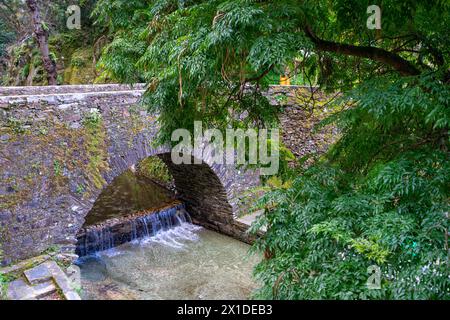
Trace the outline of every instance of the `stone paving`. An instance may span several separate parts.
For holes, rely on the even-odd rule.
[[[33,300],[42,298],[53,293],[57,291],[56,285],[50,280],[34,285],[29,285],[25,280],[21,279],[17,279],[10,283],[8,289],[8,298],[12,300]]]
[[[23,277],[13,281],[9,285],[7,295],[10,300],[30,300],[45,299],[59,292],[62,299],[69,300],[81,300],[80,296],[74,290],[71,285],[71,281],[58,265],[53,261],[48,261],[23,272]]]
[[[236,218],[236,221],[241,223],[249,227],[250,228],[252,224],[259,216],[263,214],[263,210],[259,210],[252,213]],[[263,227],[262,227],[260,231],[264,233],[267,231],[265,226]]]

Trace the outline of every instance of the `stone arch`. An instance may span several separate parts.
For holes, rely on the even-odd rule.
[[[179,196],[197,223],[247,242],[252,241],[246,233],[247,227],[234,219],[239,212],[239,201],[244,190],[259,184],[258,172],[240,170],[233,166],[212,164],[208,155],[204,156],[202,164],[176,165],[172,163],[168,146],[153,147],[153,142],[159,130],[155,115],[149,114],[144,109],[136,107],[143,90],[127,89],[122,86],[115,87],[95,86],[60,86],[53,93],[51,88],[12,88],[11,96],[0,97],[0,121],[7,129],[6,134],[1,133],[0,150],[0,198],[7,200],[0,207],[0,235],[3,253],[3,263],[8,263],[41,253],[53,245],[59,245],[63,251],[74,253],[77,241],[76,235],[84,223],[84,219],[105,186],[131,166],[150,156],[158,156],[165,162],[174,177]],[[86,121],[93,113],[101,116],[101,130],[86,135]],[[97,149],[90,153],[89,139],[96,144]],[[86,191],[80,195],[78,188],[83,184]],[[74,158],[81,160],[72,164]]]
[[[221,165],[211,165],[203,161],[194,165],[194,157],[192,156],[192,164],[173,164],[169,148],[159,148],[144,154],[142,159],[131,156],[120,157],[120,167],[112,167],[107,177],[107,184],[95,194],[97,199],[101,196],[102,192],[121,175],[132,166],[149,157],[157,157],[164,162],[173,178],[177,199],[181,200],[192,219],[194,223],[233,237],[245,242],[250,243],[253,239],[246,232],[247,225],[243,224],[236,219],[239,209],[239,204],[232,198],[236,193],[232,190],[238,182],[247,188],[248,177],[255,178],[254,172],[238,172],[235,168]],[[81,217],[78,230],[75,234],[77,237],[84,226],[85,221],[96,201],[88,203],[79,213]],[[137,150],[132,148],[129,152],[133,153]],[[230,179],[230,173],[235,173]]]
[[[194,164],[194,159],[192,155],[192,164],[174,164],[171,159],[170,147],[162,147],[153,149],[146,144],[147,139],[137,138],[143,143],[139,146],[135,144],[126,153],[121,155],[113,154],[110,160],[111,169],[105,176],[106,183],[103,189],[99,189],[93,198],[97,199],[106,186],[128,169],[146,158],[156,156],[164,162],[173,178],[177,197],[183,202],[187,210],[192,216],[193,222],[236,238],[245,242],[251,242],[251,237],[244,231],[248,227],[235,220],[240,212],[240,201],[243,191],[258,184],[260,179],[256,172],[252,171],[239,170],[233,166],[210,164],[202,159],[201,164]],[[95,202],[89,201],[79,213],[84,218],[77,226],[81,228],[87,215]]]
[[[250,237],[245,232],[246,227],[234,219],[241,213],[240,201],[244,192],[250,188],[259,185],[259,176],[258,171],[239,169],[234,165],[225,165],[213,163],[210,155],[192,156],[191,164],[174,164],[171,159],[171,148],[167,146],[153,148],[151,143],[155,138],[155,127],[149,126],[133,138],[133,142],[130,147],[124,145],[122,139],[112,140],[109,146],[109,165],[111,169],[105,174],[105,179],[108,185],[117,177],[132,166],[136,165],[141,161],[152,156],[157,156],[165,163],[174,179],[175,189],[180,200],[184,203],[194,222],[247,242],[251,241]],[[201,164],[195,164],[194,158],[201,159]],[[108,136],[116,136],[117,132],[109,132]],[[100,195],[101,189],[96,195],[96,199]]]

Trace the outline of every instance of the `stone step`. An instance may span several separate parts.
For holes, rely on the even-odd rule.
[[[52,275],[54,280],[61,291],[62,294],[66,300],[81,300],[80,296],[74,290],[71,285],[71,281],[70,280],[57,264],[56,262],[52,261],[48,261],[43,264],[49,271]]]
[[[48,261],[23,272],[24,277],[11,282],[8,288],[8,298],[12,300],[34,300],[44,298],[54,293],[59,289],[59,291],[65,300],[82,300],[72,286],[72,282],[65,273],[58,265],[55,261]]]
[[[39,284],[33,287],[35,295],[35,299],[39,299],[51,294],[55,293],[57,290],[56,286],[53,281],[48,281]]]
[[[42,283],[51,280],[52,276],[52,274],[46,264],[47,263],[43,263],[43,264],[37,266],[31,269],[25,271],[24,274],[27,279],[30,283],[34,285],[35,284]]]
[[[238,222],[250,227],[255,220],[261,215],[265,212],[263,210],[259,210],[254,212],[253,213],[242,216],[235,219]],[[268,230],[267,229],[264,225],[264,227],[262,227],[260,231],[264,233]]]
[[[13,281],[8,285],[8,290],[7,294],[9,299],[14,300],[21,300],[26,299],[24,300],[31,298],[33,294],[34,293],[32,288],[22,279],[18,279]]]
[[[14,273],[21,273],[25,270],[31,265],[36,265],[44,262],[50,259],[50,255],[42,255],[40,256],[34,257],[20,262],[14,265],[13,265],[6,267],[0,268],[0,275],[6,275]]]
[[[9,299],[14,300],[34,300],[42,298],[46,296],[54,293],[57,289],[53,281],[49,281],[38,284],[34,286],[29,285],[24,279],[19,279],[12,281],[9,285],[7,294]]]

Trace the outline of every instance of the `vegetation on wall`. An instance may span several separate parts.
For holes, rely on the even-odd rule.
[[[104,171],[109,169],[107,158],[107,148],[106,133],[101,115],[96,108],[86,115],[83,122],[86,133],[86,142],[85,151],[89,161],[86,170],[88,174],[89,178],[97,189],[101,189],[107,184],[102,174]]]
[[[6,295],[7,285],[8,282],[5,276],[1,275],[0,276],[0,300],[5,300]]]
[[[156,156],[152,156],[154,157],[149,157],[143,160],[138,164],[137,169],[137,173],[142,176],[146,177],[166,185],[172,184],[173,178],[164,162]]]

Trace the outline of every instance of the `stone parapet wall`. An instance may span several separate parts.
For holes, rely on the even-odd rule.
[[[336,138],[338,134],[333,127],[326,127],[316,132],[314,129],[317,124],[333,111],[332,105],[327,105],[331,97],[319,91],[317,87],[293,86],[270,86],[267,96],[271,104],[276,105],[281,105],[282,112],[279,115],[282,132],[282,141],[291,152],[298,158],[313,154],[321,154],[326,151],[328,147]]]
[[[97,84],[93,85],[72,85],[50,86],[40,86],[0,87],[0,97],[5,96],[37,95],[45,94],[46,95],[50,95],[68,93],[77,93],[88,92],[92,93],[99,92],[124,91],[128,91],[133,90],[137,91],[145,89],[145,84],[124,85],[120,84]]]

